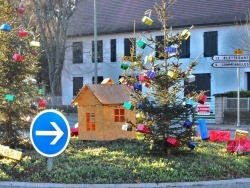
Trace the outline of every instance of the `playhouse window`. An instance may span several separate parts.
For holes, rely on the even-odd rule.
[[[117,122],[124,122],[125,120],[125,113],[124,109],[114,109],[114,121]]]
[[[95,114],[93,113],[86,113],[86,128],[87,130],[91,130],[94,131],[95,129]]]

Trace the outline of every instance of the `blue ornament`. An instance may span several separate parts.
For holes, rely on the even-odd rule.
[[[194,141],[190,141],[188,142],[188,146],[192,151],[196,146],[196,142]]]
[[[183,127],[187,128],[188,129],[192,127],[192,122],[190,120],[186,120],[183,125]]]
[[[139,83],[135,83],[134,85],[134,89],[137,90],[142,91],[142,85]]]
[[[176,53],[177,49],[173,47],[169,46],[167,48],[166,46],[165,52],[170,53]]]
[[[6,24],[2,24],[0,28],[0,30],[1,30],[5,31],[10,32],[11,28],[10,25]]]

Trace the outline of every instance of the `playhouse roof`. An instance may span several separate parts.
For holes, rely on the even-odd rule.
[[[126,85],[119,85],[101,84],[85,84],[79,92],[76,97],[71,103],[77,105],[80,100],[84,97],[84,91],[86,91],[86,89],[90,90],[93,94],[103,105],[114,104],[122,104],[126,101],[129,101],[130,99],[129,93],[133,93],[132,92]]]

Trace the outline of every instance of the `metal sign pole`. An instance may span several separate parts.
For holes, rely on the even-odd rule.
[[[237,77],[238,81],[237,94],[237,126],[240,126],[240,69],[241,68],[237,67]]]
[[[53,157],[49,157],[47,162],[48,166],[48,170],[51,171],[53,167]]]

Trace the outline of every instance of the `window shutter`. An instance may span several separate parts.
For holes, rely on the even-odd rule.
[[[191,38],[190,36],[187,40],[183,40],[181,45],[179,49],[180,54],[180,58],[190,58],[190,38]]]
[[[205,32],[204,35],[204,57],[211,57],[215,55],[218,55],[218,33],[217,31],[213,31],[211,32]]]
[[[160,52],[164,52],[164,48],[163,50],[164,46],[164,42],[163,39],[164,41],[164,36],[157,36],[156,35],[155,40],[159,43],[161,44],[159,45],[156,44],[155,48],[156,54],[155,52],[155,57],[161,59],[161,60],[165,58],[163,57],[158,57],[160,56]]]
[[[133,41],[134,45],[134,55],[136,51],[135,41],[134,37],[133,39],[125,38],[124,41],[124,56],[131,56],[131,55],[130,51],[132,47],[132,44],[131,39]]]
[[[110,44],[110,53],[111,51],[110,58],[111,62],[116,62],[116,39],[111,39]]]

